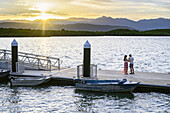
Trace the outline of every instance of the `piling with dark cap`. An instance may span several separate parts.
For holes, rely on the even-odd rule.
[[[14,39],[12,43],[11,42],[12,55],[12,72],[16,72],[16,64],[18,61],[18,44],[16,40]]]
[[[89,42],[87,40],[86,43],[84,45],[84,53],[83,66],[83,77],[90,77],[90,68],[91,54],[91,46]]]

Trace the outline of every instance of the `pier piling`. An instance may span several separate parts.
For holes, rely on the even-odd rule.
[[[88,39],[84,45],[84,53],[83,66],[83,77],[90,77],[90,67],[91,53],[91,46],[89,42],[88,43]]]
[[[16,40],[14,39],[11,44],[12,54],[12,72],[16,72],[16,64],[18,61],[18,44]]]

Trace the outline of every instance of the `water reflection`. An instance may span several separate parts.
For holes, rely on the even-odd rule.
[[[49,90],[47,86],[40,87],[42,86],[32,87],[8,87],[7,85],[3,84],[0,85],[0,90],[2,90],[2,92],[0,94],[2,97],[2,101],[1,108],[2,108],[4,109],[0,109],[0,112],[20,112],[29,110],[25,108],[28,108],[33,104],[32,101],[36,102],[35,97],[39,97],[40,95],[38,94],[44,94],[44,95],[48,94],[51,90],[50,88]],[[32,104],[30,104],[31,101]],[[0,99],[1,101],[1,97]]]
[[[75,90],[75,92],[77,95],[78,98],[80,98],[76,101],[75,102],[77,109],[80,112],[98,112],[95,110],[100,109],[102,109],[102,106],[106,106],[110,109],[115,110],[111,107],[113,106],[118,109],[124,108],[121,106],[126,106],[127,104],[131,104],[134,102],[130,102],[134,100],[134,96],[133,93],[107,93],[95,92],[91,92],[79,91]],[[121,103],[122,103],[124,104],[119,104],[118,101]]]
[[[80,64],[82,63],[82,51],[83,45],[87,39],[91,43],[92,47],[92,63],[98,65],[98,68],[104,69],[115,70],[122,70],[123,68],[122,57],[123,59],[124,54],[130,54],[130,53],[134,56],[135,60],[135,70],[138,71],[146,72],[150,72],[169,73],[170,71],[170,59],[169,61],[170,51],[170,41],[168,38],[162,37],[153,38],[149,37],[113,37],[107,36],[109,37],[78,37],[74,38],[68,37],[55,37],[51,38],[47,37],[41,38],[17,38],[16,40],[18,41],[19,45],[19,51],[21,52],[25,52],[37,54],[42,55],[52,56],[60,58],[63,62],[61,66],[65,67],[69,66],[70,67],[75,67]],[[10,51],[10,43],[11,43],[13,39],[11,38],[5,39],[7,38],[1,38],[0,41],[1,42],[0,47],[2,49],[9,49]],[[132,44],[130,44],[126,42],[130,42]]]
[[[19,93],[17,89],[10,89],[10,91],[9,89],[7,93],[9,93],[5,95],[5,99],[4,97],[2,101],[3,112],[7,110],[10,110],[7,112],[16,112],[21,111],[22,108],[20,107],[20,103],[22,100],[20,98],[20,91]],[[2,88],[6,89],[7,92],[8,87],[4,87]]]
[[[17,103],[21,102],[20,95],[20,94],[17,89],[12,89],[8,96],[10,97],[7,98],[8,102],[13,103]]]
[[[132,99],[134,98],[134,94],[132,93],[111,93],[97,92],[93,92],[81,91],[75,90],[75,94],[76,93],[80,95],[84,98],[92,98],[93,99],[98,98],[96,99],[100,98],[101,99],[107,97],[109,98],[112,97],[115,99],[121,99],[125,98]]]
[[[169,107],[170,105],[170,95],[168,94],[156,93],[115,93],[117,94],[111,93],[103,93],[93,92],[75,91],[75,88],[70,86],[64,87],[58,86],[40,87],[16,87],[10,88],[2,84],[1,86],[0,84],[0,112],[55,112],[60,112],[65,113],[63,112],[75,113],[79,112],[86,113],[98,112],[103,113],[107,112],[108,113],[120,113],[125,112],[129,113],[134,113],[143,112],[141,113],[150,112],[161,112],[159,113],[165,112],[169,113],[170,111]]]

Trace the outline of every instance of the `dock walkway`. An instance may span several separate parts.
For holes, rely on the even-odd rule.
[[[144,84],[163,85],[169,85],[170,87],[170,74],[159,73],[147,72],[135,72],[135,74],[131,74],[125,75],[120,71],[110,70],[98,70],[97,73],[98,79],[102,80],[111,79],[123,79],[125,78],[129,80],[130,81],[140,82]],[[74,78],[77,76],[77,72],[76,68],[64,68],[66,69],[57,70],[49,72],[51,71],[32,70],[25,70],[25,72],[21,75],[28,75],[43,76],[47,76],[51,75],[53,77],[61,77],[73,79]]]

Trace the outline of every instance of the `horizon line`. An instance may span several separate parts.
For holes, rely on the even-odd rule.
[[[170,19],[170,18],[163,17],[153,18],[149,18],[136,20],[127,18],[120,18],[122,17],[118,18],[114,18],[110,16],[102,16],[95,18],[91,18],[77,17],[71,17],[60,19],[62,18],[50,18],[45,20],[62,20],[76,19],[95,19],[93,20],[104,17],[108,18],[117,19],[126,19],[131,20],[137,22],[143,20],[148,20],[161,19]],[[26,18],[24,19],[6,19],[0,20],[1,21],[35,21],[39,20],[44,21],[43,19],[40,19],[30,20]]]

